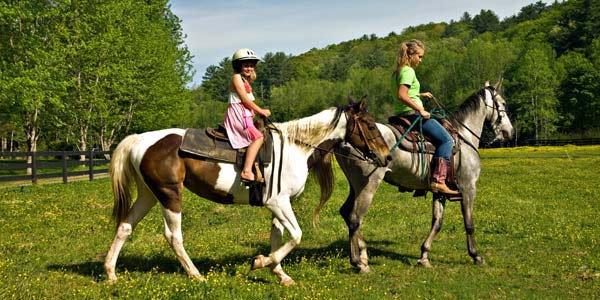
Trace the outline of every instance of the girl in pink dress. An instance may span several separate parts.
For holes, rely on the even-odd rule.
[[[262,133],[254,126],[253,119],[255,113],[267,117],[271,114],[270,110],[259,107],[254,101],[255,99],[250,84],[257,78],[254,69],[259,60],[254,51],[246,48],[238,49],[233,55],[232,62],[234,74],[229,85],[229,103],[227,111],[225,114],[224,123],[230,141],[233,148],[237,149],[247,147],[245,163],[241,175],[241,180],[247,182],[252,182],[256,180],[252,171],[252,167],[256,158],[258,152],[264,140]]]

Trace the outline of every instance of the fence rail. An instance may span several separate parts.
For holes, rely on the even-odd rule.
[[[94,149],[87,151],[53,151],[31,152],[0,152],[0,182],[17,181],[30,180],[33,184],[37,183],[38,179],[49,178],[62,178],[63,183],[67,183],[70,176],[78,176],[87,175],[90,181],[94,179],[94,175],[108,173],[108,168],[110,151],[96,151]],[[30,175],[18,175],[13,174],[15,170],[23,170],[27,174],[28,170],[32,171]],[[68,170],[81,166],[86,166],[88,170]],[[79,156],[85,156],[86,160],[80,161]],[[30,162],[27,161],[31,158]]]
[[[600,138],[582,138],[580,139],[533,139],[527,140],[525,146],[562,146],[567,144],[580,146],[591,145],[596,145],[600,144]]]

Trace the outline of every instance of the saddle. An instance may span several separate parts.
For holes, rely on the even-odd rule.
[[[220,124],[215,128],[198,129],[192,128],[186,129],[181,145],[179,150],[197,157],[197,158],[235,164],[242,167],[244,163],[246,148],[236,149],[232,148],[224,126]],[[261,161],[265,165],[271,164],[271,155],[273,146],[272,135],[269,131],[265,130],[263,124],[258,122],[254,125],[265,135],[265,140],[257,156],[257,161]]]
[[[424,136],[424,141],[421,141],[419,123],[415,124],[407,134],[408,129],[415,121],[417,116],[393,116],[388,119],[388,124],[386,124],[392,131],[398,140],[404,136],[398,145],[399,148],[405,151],[417,154],[423,153],[432,155],[435,153],[436,147],[429,136]],[[455,166],[455,155],[458,151],[460,147],[460,142],[458,132],[448,120],[444,119],[439,119],[440,124],[448,131],[454,141],[454,145],[447,174],[446,184],[453,189],[457,189]],[[422,190],[416,190],[413,197],[425,196],[426,191]],[[458,201],[462,200],[462,194],[454,197],[445,196],[451,201]],[[402,187],[398,187],[400,192],[411,192],[414,190]]]
[[[246,148],[236,149],[232,148],[224,126],[220,124],[215,128],[198,129],[192,128],[186,129],[179,151],[195,157],[199,159],[216,161],[235,164],[239,169],[243,168],[246,155]],[[264,142],[259,151],[256,160],[253,170],[257,179],[263,177],[265,165],[271,164],[271,154],[273,150],[273,138],[270,130],[266,130],[264,124],[263,120],[258,120],[254,125],[264,134]],[[263,192],[265,184],[256,182],[249,185],[250,205],[259,206],[263,206]]]

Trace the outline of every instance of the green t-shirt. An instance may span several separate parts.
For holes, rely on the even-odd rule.
[[[401,70],[397,80],[395,74],[392,74],[391,78],[392,86],[392,97],[394,100],[394,111],[396,115],[398,115],[412,110],[414,109],[402,103],[398,98],[398,90],[400,85],[405,85],[409,86],[408,95],[414,102],[421,106],[424,106],[420,98],[420,84],[416,76],[414,69],[408,66],[404,66]]]

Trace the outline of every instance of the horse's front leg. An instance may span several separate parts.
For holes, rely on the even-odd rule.
[[[464,193],[465,195],[461,204],[461,208],[466,235],[467,247],[469,256],[473,259],[475,265],[485,264],[483,257],[477,254],[476,244],[474,236],[474,223],[472,214],[473,210],[474,197],[475,193],[474,192],[470,193]]]
[[[371,273],[368,261],[367,245],[360,232],[363,219],[367,212],[372,202],[374,195],[381,183],[386,170],[381,168],[373,171],[366,176],[360,176],[360,169],[356,172],[347,172],[350,188],[349,194],[345,202],[340,209],[340,214],[344,219],[349,230],[350,250],[350,262],[354,267],[358,268],[360,273]]]
[[[368,264],[368,256],[366,243],[360,232],[360,229],[364,215],[368,208],[361,211],[357,211],[356,208],[361,206],[354,194],[352,187],[348,196],[345,202],[340,209],[340,213],[345,221],[348,228],[350,245],[350,261],[351,265],[359,269],[359,273],[370,273],[371,270]]]
[[[279,278],[281,285],[291,285],[295,284],[294,280],[282,270],[280,263],[289,253],[296,246],[301,242],[302,232],[292,209],[289,197],[284,197],[280,196],[274,198],[267,202],[266,207],[271,210],[273,217],[271,232],[271,253],[266,257],[262,255],[258,255],[252,260],[251,269],[254,270],[266,267],[270,267],[272,272]],[[286,228],[290,234],[290,240],[283,244],[283,232]]]
[[[435,237],[442,227],[443,221],[443,216],[445,204],[445,198],[438,194],[434,193],[432,203],[432,221],[431,230],[428,236],[421,246],[421,257],[417,263],[427,268],[432,267],[428,258],[428,254],[431,249],[432,244]]]

